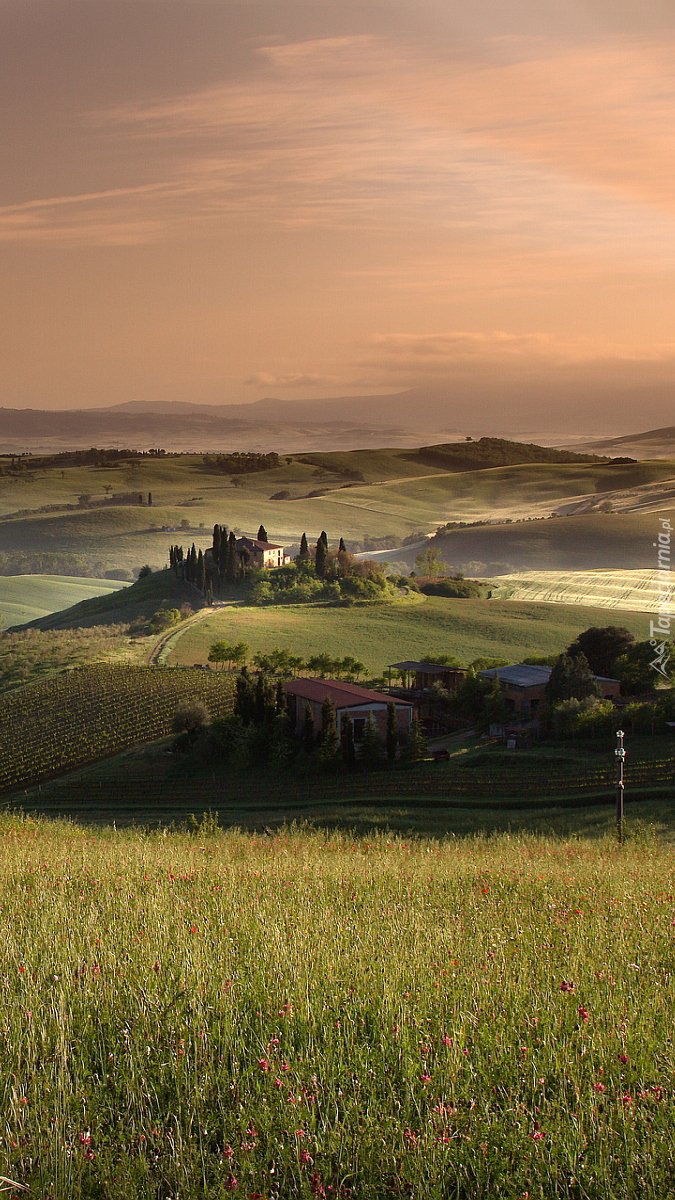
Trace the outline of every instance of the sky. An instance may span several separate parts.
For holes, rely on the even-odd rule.
[[[382,0],[0,0],[0,264],[0,406],[56,409],[104,406],[138,399],[240,404],[273,395],[291,400],[432,389],[467,409],[509,395],[509,421],[532,424],[554,402],[553,424],[626,432],[675,421],[675,9],[667,0]]]

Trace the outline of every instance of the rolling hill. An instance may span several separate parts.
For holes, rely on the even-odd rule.
[[[252,654],[279,646],[305,658],[331,648],[331,653],[354,656],[364,663],[368,672],[380,676],[389,663],[443,653],[452,653],[465,664],[479,657],[501,657],[513,662],[530,655],[560,653],[583,629],[608,623],[607,611],[601,608],[513,601],[454,599],[414,596],[410,600],[384,604],[372,604],[346,609],[323,606],[286,606],[260,609],[232,604],[191,625],[175,640],[166,660],[169,664],[190,665],[207,661],[210,644],[221,639],[248,642]],[[645,635],[645,618],[639,613],[614,611],[611,622],[625,625],[639,640]]]
[[[666,603],[675,611],[675,576],[665,579],[659,570],[616,570],[591,571],[549,571],[533,572],[501,576],[493,582],[492,596],[498,599],[533,600],[555,603],[589,605],[645,613],[658,611],[660,605]]]
[[[293,545],[306,530],[311,540],[324,528],[332,541],[344,536],[348,542],[387,536],[395,545],[419,530],[430,533],[443,522],[524,518],[576,507],[664,508],[675,491],[675,464],[667,462],[614,463],[574,461],[512,464],[481,469],[471,455],[481,455],[481,443],[436,447],[379,449],[285,456],[275,469],[233,476],[195,455],[149,457],[106,466],[39,467],[26,460],[20,474],[0,474],[0,551],[9,555],[24,552],[77,555],[94,574],[112,568],[135,569],[147,561],[156,568],[164,565],[170,541],[207,548],[215,522],[249,533],[262,521],[273,540]],[[537,562],[490,554],[488,559],[507,559],[516,568],[577,566],[564,561]],[[447,454],[457,463],[463,454],[466,470],[445,469],[428,461],[428,455]],[[108,493],[138,496],[143,503],[112,504]],[[511,442],[508,455],[531,457],[532,449]],[[459,560],[484,559],[484,553],[468,552]],[[623,563],[616,559],[590,564],[619,567]],[[504,443],[499,443],[494,458],[504,457]],[[650,567],[649,559],[625,565]],[[412,563],[412,558],[396,553],[393,557]]]
[[[21,575],[17,576],[0,576],[0,629],[35,620],[71,607],[82,601],[97,596],[109,597],[113,593],[123,589],[128,585],[117,581],[49,575]]]

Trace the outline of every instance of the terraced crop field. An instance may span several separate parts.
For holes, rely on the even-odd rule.
[[[657,611],[659,605],[665,603],[675,610],[675,573],[671,577],[659,570],[549,571],[519,573],[501,576],[494,581],[493,595],[500,599],[533,600],[559,604],[575,604],[647,613]]]

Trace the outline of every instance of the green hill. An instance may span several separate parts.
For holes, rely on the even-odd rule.
[[[336,654],[354,656],[363,662],[371,675],[381,675],[388,663],[440,653],[452,653],[463,663],[487,656],[517,661],[528,655],[559,653],[585,628],[609,623],[606,608],[510,601],[457,599],[416,596],[408,601],[360,606],[347,609],[306,605],[257,608],[233,605],[216,612],[186,628],[174,642],[167,662],[186,665],[206,661],[210,645],[217,640],[244,641],[250,645],[252,654],[279,646],[305,658],[324,652],[327,646]],[[638,639],[646,636],[644,615],[614,610],[611,623],[625,625]]]
[[[146,561],[157,568],[164,564],[170,540],[207,547],[213,523],[227,524],[237,531],[253,532],[262,521],[273,539],[295,544],[304,530],[312,539],[325,527],[331,539],[363,540],[370,537],[389,537],[399,542],[421,528],[429,532],[446,521],[529,516],[568,500],[651,486],[675,476],[675,466],[667,461],[618,464],[513,443],[490,441],[414,449],[393,448],[287,456],[273,469],[233,475],[206,464],[199,455],[140,459],[111,466],[33,467],[28,463],[19,476],[0,475],[0,542],[4,558],[28,553],[79,556],[85,569],[137,568]],[[113,495],[134,495],[144,503],[112,504]],[[60,569],[56,567],[21,565],[20,571]],[[528,461],[485,467],[506,458]],[[529,462],[534,453],[547,461]]]
[[[161,607],[178,607],[187,602],[198,608],[202,599],[191,586],[178,580],[170,570],[166,569],[139,580],[135,583],[80,602],[72,607],[48,614],[26,624],[25,628],[50,629],[71,629],[99,625],[127,624],[141,617],[146,619]]]
[[[537,570],[574,571],[654,569],[656,553],[653,543],[659,530],[659,517],[675,519],[675,508],[657,513],[596,513],[539,520],[525,520],[506,524],[498,523],[458,529],[432,537],[428,543],[450,567],[471,563],[470,572],[476,575]],[[413,566],[418,549],[393,552],[392,556]],[[504,563],[504,571],[489,564]]]
[[[108,580],[49,575],[20,575],[16,576],[0,576],[0,629],[38,619],[61,610],[71,607],[81,601],[97,596],[107,597],[128,586],[121,582]]]

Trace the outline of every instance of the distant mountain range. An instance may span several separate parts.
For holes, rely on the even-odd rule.
[[[509,415],[519,410],[514,396],[488,408],[477,401],[472,409],[465,397],[458,399],[450,388],[424,387],[386,395],[342,396],[304,401],[268,397],[247,404],[217,405],[184,402],[136,400],[102,408],[55,410],[0,408],[0,453],[49,452],[100,445],[140,449],[158,446],[169,451],[197,452],[239,450],[294,452],[317,450],[342,450],[388,446],[408,447],[486,435],[542,444],[563,445],[586,452],[637,457],[675,457],[675,426],[670,426],[643,433],[593,441],[588,435],[555,435],[551,409],[542,405],[542,427],[509,425]],[[574,425],[583,432],[585,418],[576,405]],[[575,414],[561,408],[569,428]]]
[[[0,409],[0,452],[36,451],[86,447],[95,443],[143,448],[153,446],[182,451],[221,451],[229,449],[272,450],[352,449],[372,445],[415,445],[428,439],[428,433],[461,436],[461,429],[439,428],[433,416],[422,423],[418,406],[410,392],[391,396],[340,397],[310,402],[263,399],[248,404],[212,405],[164,401],[132,401],[108,407],[74,410]]]

